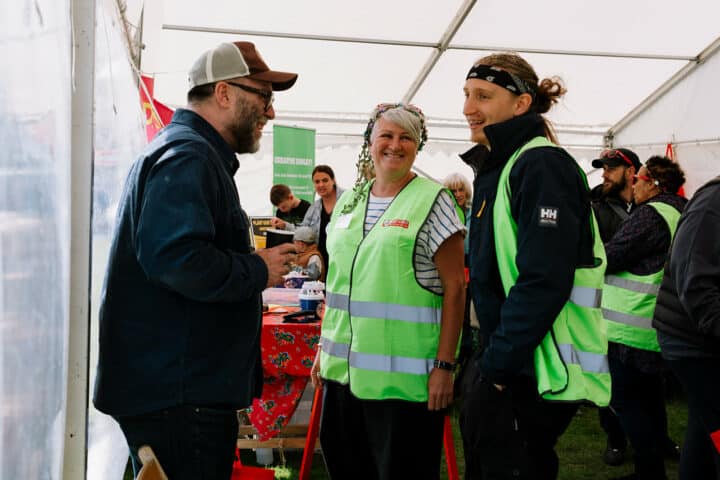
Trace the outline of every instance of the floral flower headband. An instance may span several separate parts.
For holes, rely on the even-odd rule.
[[[418,151],[422,150],[423,147],[427,141],[427,131],[425,123],[425,116],[420,108],[412,104],[394,103],[382,103],[377,105],[373,111],[369,120],[363,136],[364,140],[356,165],[357,169],[357,175],[355,183],[353,187],[353,198],[345,206],[342,211],[342,214],[346,214],[352,211],[359,202],[364,196],[364,189],[369,180],[375,177],[374,166],[369,151],[371,135],[376,122],[383,114],[391,110],[400,108],[415,115],[420,121],[420,141],[418,145]]]

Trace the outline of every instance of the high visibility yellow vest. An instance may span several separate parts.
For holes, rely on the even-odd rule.
[[[534,364],[539,394],[545,399],[566,401],[587,400],[599,406],[608,406],[610,398],[610,378],[607,361],[607,332],[600,308],[604,272],[606,267],[606,257],[595,218],[590,209],[591,222],[594,240],[593,253],[596,260],[594,267],[578,267],[575,271],[573,287],[569,298],[555,320],[551,329],[534,352]],[[558,147],[544,137],[536,137],[524,145],[511,156],[501,173],[498,185],[498,192],[493,211],[493,222],[498,265],[505,293],[509,294],[519,275],[515,260],[517,253],[517,225],[511,213],[511,195],[509,179],[510,173],[520,155],[528,149],[540,147]],[[581,176],[585,179],[584,173],[578,167]]]
[[[428,377],[436,357],[441,324],[442,297],[422,287],[417,281],[413,258],[418,234],[443,186],[417,176],[402,189],[366,236],[363,232],[370,186],[366,186],[364,202],[358,204],[350,214],[334,214],[328,226],[327,245],[330,261],[326,289],[326,306],[321,335],[321,377],[348,385],[353,394],[362,399],[397,399],[421,402],[428,401]],[[340,212],[352,196],[343,195],[333,211]]]
[[[660,268],[657,272],[646,275],[635,275],[626,271],[606,276],[603,289],[602,308],[602,313],[608,324],[608,341],[619,343],[640,349],[659,352],[660,350],[655,329],[651,325],[658,292],[662,280],[664,268]],[[649,202],[648,205],[656,210],[668,225],[672,242],[681,213],[670,205],[659,202]]]

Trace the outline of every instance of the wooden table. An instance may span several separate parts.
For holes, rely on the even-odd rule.
[[[308,479],[314,450],[319,446],[317,441],[321,403],[321,390],[315,391],[309,425],[287,425],[296,409],[309,380],[310,372],[320,338],[320,323],[283,323],[283,313],[271,313],[263,316],[261,348],[264,381],[262,397],[254,400],[252,406],[246,411],[252,425],[240,427],[240,437],[237,442],[238,448],[304,448],[304,453],[300,473],[300,480]],[[291,312],[299,309],[296,307],[286,307]],[[257,439],[246,439],[245,436],[253,436]]]

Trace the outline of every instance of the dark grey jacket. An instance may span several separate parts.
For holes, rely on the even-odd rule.
[[[720,176],[699,189],[687,205],[680,219],[670,256],[658,297],[653,322],[653,326],[662,334],[677,338],[703,352],[715,356],[720,356]]]

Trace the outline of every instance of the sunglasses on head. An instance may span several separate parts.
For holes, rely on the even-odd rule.
[[[601,158],[620,158],[629,166],[634,166],[633,162],[622,152],[616,149],[612,149],[608,150],[602,151]]]

